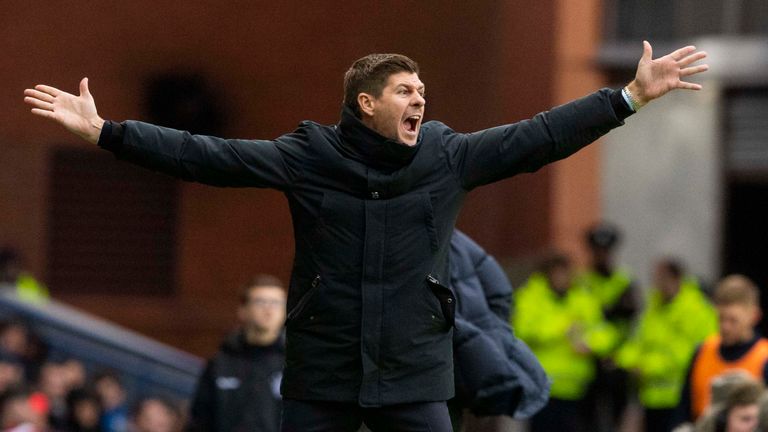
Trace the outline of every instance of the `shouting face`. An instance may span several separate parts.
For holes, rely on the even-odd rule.
[[[401,72],[389,76],[387,83],[378,97],[365,93],[360,93],[358,99],[363,123],[384,137],[412,146],[416,144],[425,109],[424,85],[420,80],[417,74],[408,72]]]

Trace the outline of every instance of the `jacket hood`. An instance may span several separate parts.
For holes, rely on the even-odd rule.
[[[420,147],[422,135],[419,135],[416,145],[412,146],[384,137],[361,122],[349,107],[343,106],[339,127],[342,138],[341,143],[342,149],[347,156],[351,158],[378,169],[395,170],[407,165],[413,158]]]

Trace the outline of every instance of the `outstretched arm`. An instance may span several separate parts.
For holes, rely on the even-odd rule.
[[[32,113],[55,121],[86,140],[114,153],[118,158],[189,181],[195,181],[215,186],[270,187],[283,190],[292,186],[298,165],[290,165],[286,159],[295,159],[300,156],[305,137],[299,132],[282,136],[274,140],[255,140],[225,139],[195,134],[135,121],[119,123],[104,120],[98,115],[94,100],[88,88],[88,78],[83,78],[80,83],[80,95],[76,96],[47,85],[38,85],[24,91],[26,103],[32,106]]]
[[[657,59],[652,59],[652,50],[649,42],[644,42],[644,50],[637,69],[635,78],[623,91],[606,89],[539,114],[530,119],[469,134],[446,133],[445,143],[451,162],[462,185],[468,190],[477,186],[500,180],[522,172],[533,172],[545,165],[569,156],[613,129],[623,124],[623,120],[648,102],[676,89],[700,90],[701,85],[683,81],[687,77],[706,71],[708,65],[691,65],[706,57],[706,52],[698,51],[692,46],[685,47]]]
[[[24,101],[32,107],[32,113],[55,121],[95,145],[98,141],[104,120],[98,116],[94,99],[91,94],[88,87],[88,78],[83,78],[79,84],[80,95],[76,96],[47,85],[38,85],[33,89],[26,89]]]

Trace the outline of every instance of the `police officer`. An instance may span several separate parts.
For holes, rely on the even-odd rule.
[[[639,398],[645,413],[645,431],[650,432],[668,432],[674,427],[675,415],[689,362],[696,346],[708,336],[717,332],[717,320],[715,310],[702,293],[695,278],[687,275],[679,261],[671,258],[665,258],[658,261],[655,268],[654,285],[650,290],[646,308],[641,316],[636,330],[618,351],[615,358],[618,365],[635,374],[639,382]]]
[[[615,254],[621,238],[621,233],[615,225],[602,221],[587,230],[585,238],[590,255],[590,264],[579,276],[579,282],[586,287],[599,303],[605,317],[618,331],[619,342],[623,342],[628,336],[630,328],[639,310],[639,295],[636,290],[637,286],[630,271],[626,268],[617,266]],[[629,392],[629,375],[625,370],[616,367],[609,356],[597,363],[597,374],[587,397],[589,422],[596,431],[618,430],[623,413],[627,405]]]
[[[588,388],[596,375],[595,356],[608,354],[615,345],[617,334],[612,325],[605,321],[599,304],[586,288],[574,281],[570,258],[558,252],[545,259],[539,272],[534,273],[517,293],[513,326],[520,338],[528,344],[552,381],[549,404],[531,419],[532,432],[561,432],[585,430],[585,398]]]

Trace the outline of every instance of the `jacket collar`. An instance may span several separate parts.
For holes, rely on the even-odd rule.
[[[341,115],[341,120],[339,126],[341,134],[341,144],[343,152],[348,156],[367,165],[378,169],[395,170],[407,165],[413,158],[421,144],[421,134],[416,145],[411,146],[386,138],[368,127],[359,120],[350,108],[344,106]]]

